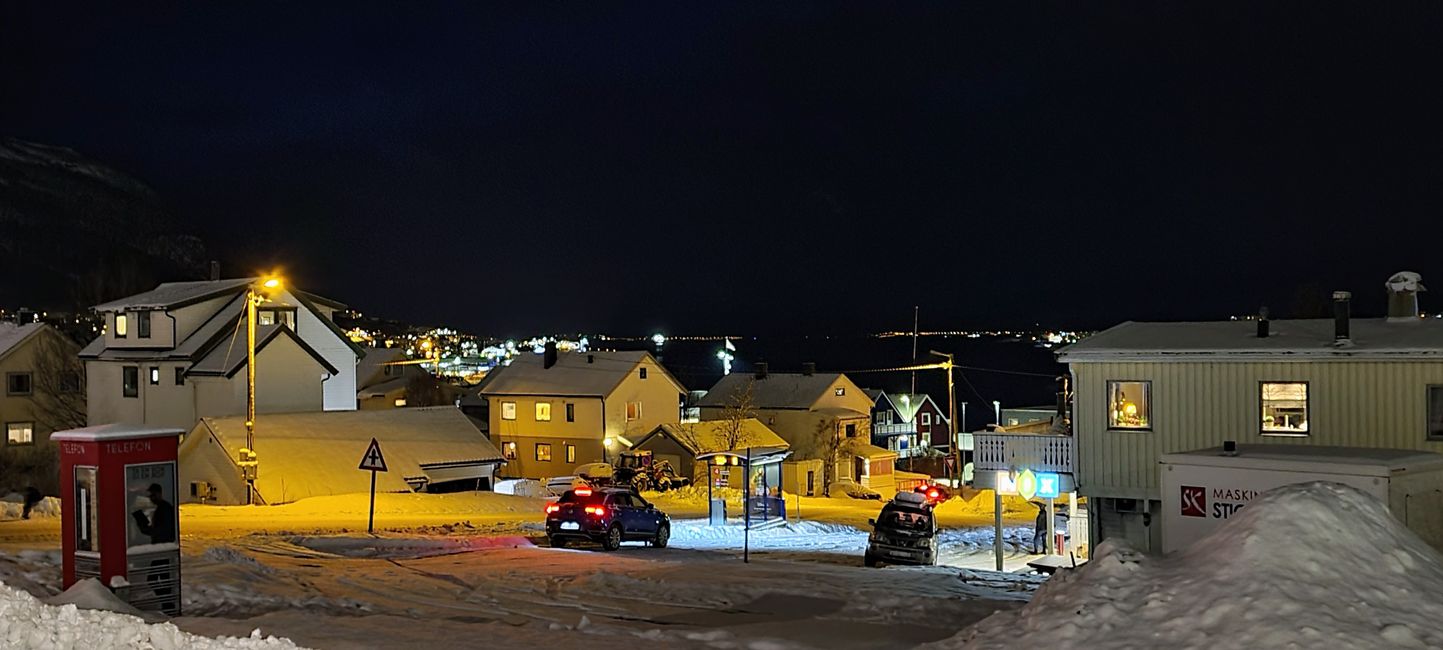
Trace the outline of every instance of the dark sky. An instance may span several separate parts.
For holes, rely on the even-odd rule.
[[[510,335],[538,330],[847,333],[910,326],[911,305],[921,304],[924,329],[1029,322],[1092,327],[1129,319],[1215,318],[1269,304],[1278,316],[1333,289],[1352,289],[1364,314],[1381,309],[1384,279],[1407,267],[1443,285],[1443,69],[1443,4],[1361,3],[1329,8],[1315,3],[995,3],[536,3],[364,7],[358,3],[145,3],[100,9],[12,3],[0,10],[0,131],[19,138],[75,148],[139,177],[165,196],[186,224],[236,266],[284,265],[299,284],[375,314]]]

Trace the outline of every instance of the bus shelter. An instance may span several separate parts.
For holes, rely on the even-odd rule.
[[[707,482],[709,503],[716,504],[718,500],[714,496],[714,486],[730,484],[728,477],[738,468],[744,478],[742,488],[744,492],[742,524],[749,530],[778,525],[786,521],[786,512],[781,490],[783,461],[792,454],[788,449],[781,447],[755,447],[742,449],[701,453],[696,456],[696,460],[705,464],[709,469]],[[714,525],[724,523],[725,517],[714,516],[710,522]]]

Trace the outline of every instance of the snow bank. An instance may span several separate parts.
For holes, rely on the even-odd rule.
[[[18,493],[10,493],[0,498],[0,520],[9,519],[20,519],[23,514],[24,496]],[[44,497],[31,512],[31,517],[58,517],[61,513],[59,498],[54,497]]]
[[[55,606],[46,604],[21,591],[0,583],[0,647],[67,650],[78,649],[96,649],[173,650],[183,648],[200,650],[262,648],[297,648],[290,640],[272,637],[262,638],[258,629],[249,638],[224,637],[215,639],[188,634],[168,623],[148,624],[138,617],[105,611],[79,609],[73,604]]]
[[[545,498],[554,496],[540,481],[529,479],[512,479],[497,482],[494,488],[494,493],[531,498]]]
[[[1089,647],[1093,649],[1155,647],[1174,648],[1351,647],[1443,648],[1443,557],[1395,520],[1378,500],[1341,484],[1315,482],[1285,487],[1266,493],[1212,534],[1179,553],[1161,558],[1147,557],[1112,541],[1099,545],[1096,557],[1077,571],[1058,574],[1037,592],[1030,604],[1019,611],[999,613],[955,637],[933,644],[933,648]]]
[[[81,609],[105,611],[145,618],[145,614],[117,596],[94,578],[88,578],[77,582],[61,594],[45,599],[46,603],[54,606],[73,605]]]
[[[328,536],[324,537],[306,536],[289,538],[288,542],[304,548],[340,556],[356,558],[414,558],[453,554],[486,549],[529,547],[534,545],[528,538],[517,535],[498,536],[415,538],[357,536]]]

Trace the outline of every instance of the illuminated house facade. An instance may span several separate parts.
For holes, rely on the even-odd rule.
[[[752,415],[788,442],[797,460],[824,458],[819,436],[823,433],[839,437],[840,445],[833,477],[849,479],[885,494],[895,491],[894,467],[898,453],[872,444],[872,398],[845,375],[840,373],[817,373],[810,364],[805,365],[802,373],[770,373],[765,363],[758,363],[754,374],[738,373],[724,376],[699,402],[700,420],[705,421],[724,419],[728,407],[739,393],[750,390],[752,397]]]
[[[540,479],[572,474],[576,465],[614,460],[615,454],[663,424],[679,424],[685,389],[650,353],[637,351],[559,352],[549,346],[546,353],[517,356],[510,364],[493,369],[479,387],[478,395],[487,402],[487,432],[507,460],[501,474],[507,477]]]
[[[873,399],[871,435],[873,444],[897,453],[901,457],[924,454],[929,447],[949,449],[949,424],[944,410],[926,394],[892,393],[869,389],[865,392]]]
[[[1339,295],[1335,319],[1169,323],[1123,323],[1058,351],[1058,359],[1070,366],[1074,386],[1073,405],[1077,490],[1088,498],[1092,542],[1120,536],[1139,549],[1161,549],[1159,455],[1220,446],[1226,441],[1417,450],[1443,452],[1443,320],[1421,318],[1405,309],[1386,319],[1349,319],[1347,295]]]
[[[245,305],[247,289],[256,279],[165,283],[150,291],[94,307],[105,317],[105,332],[79,352],[86,368],[88,421],[91,425],[123,423],[190,429],[199,418],[244,415],[246,407],[246,352]],[[363,354],[330,319],[340,304],[285,287],[257,308],[256,363],[256,400],[258,413],[274,413],[356,409],[356,360]]]

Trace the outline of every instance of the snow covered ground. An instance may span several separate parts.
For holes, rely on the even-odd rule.
[[[1392,517],[1381,502],[1353,488],[1333,483],[1308,483],[1268,491],[1215,532],[1181,552],[1161,558],[1143,556],[1123,546],[1105,542],[1090,563],[1045,585],[1025,608],[994,615],[976,627],[930,647],[940,650],[955,648],[1154,648],[1195,649],[1324,647],[1339,648],[1443,648],[1443,557]]]
[[[492,494],[378,496],[377,537],[355,532],[364,522],[364,494],[324,497],[276,507],[182,507],[183,616],[170,622],[181,630],[206,636],[249,637],[254,630],[316,648],[473,647],[479,638],[501,647],[540,644],[634,649],[639,642],[658,648],[895,648],[943,639],[992,612],[1019,607],[1041,583],[1037,578],[945,567],[867,569],[860,566],[867,533],[851,524],[874,517],[882,504],[841,499],[803,499],[804,514],[815,518],[752,534],[753,562],[741,563],[742,531],[738,528],[712,528],[699,521],[676,518],[671,549],[628,544],[617,552],[546,548],[541,526],[544,500]],[[58,518],[0,522],[0,582],[37,596],[54,597],[59,590]],[[991,528],[979,526],[943,532],[944,561],[981,568],[992,567]],[[1014,548],[1031,530],[1008,528],[1010,564],[1026,561]],[[959,509],[955,516],[970,521],[978,518]]]

